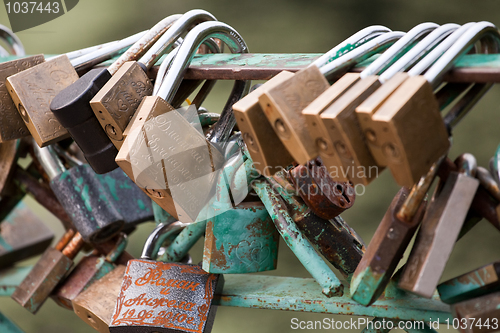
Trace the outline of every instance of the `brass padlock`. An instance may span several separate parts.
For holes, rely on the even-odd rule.
[[[188,33],[159,91],[159,96],[151,96],[144,98],[135,115],[135,121],[129,124],[130,129],[116,160],[119,166],[157,203],[170,214],[182,221],[194,221],[210,196],[218,172],[224,161],[221,151],[203,136],[200,127],[198,131],[170,104],[180,84],[182,78],[180,74],[187,66],[202,42],[213,34],[229,45],[232,52],[248,52],[247,47],[234,29],[222,23],[216,22],[203,22]],[[220,117],[221,130],[214,132],[215,125],[207,136],[214,135],[214,142],[224,145],[224,140],[230,136],[234,122],[230,100],[228,111]],[[242,84],[243,89],[233,96],[239,99],[242,93],[246,92],[247,83]]]
[[[78,73],[74,70],[94,64],[94,59],[99,59],[99,63],[109,58],[114,54],[138,40],[140,36],[136,35],[124,40],[120,43],[113,44],[78,58],[70,61],[66,55],[55,57],[7,78],[6,84],[8,91],[29,131],[35,139],[38,145],[42,147],[61,140],[69,136],[66,129],[59,123],[50,110],[50,104],[53,98],[62,90],[74,82],[78,79]]]
[[[397,183],[406,186],[411,186],[429,169],[430,165],[446,152],[449,148],[448,131],[439,113],[439,106],[433,93],[433,88],[440,84],[442,75],[453,65],[453,61],[471,47],[475,41],[488,33],[498,34],[492,24],[483,22],[474,25],[465,32],[453,45],[423,76],[415,76],[411,77],[401,84],[397,89],[372,116],[373,125],[371,129],[378,143],[386,157],[387,164]]]
[[[500,292],[496,292],[458,303],[453,304],[451,308],[453,315],[458,321],[458,327],[461,333],[492,332],[497,332],[500,327],[499,323],[500,313]]]
[[[110,324],[110,332],[129,332],[138,330],[165,332],[171,331],[190,332],[210,332],[217,307],[212,304],[214,294],[222,292],[223,279],[221,275],[206,273],[198,266],[174,263],[166,263],[154,261],[161,242],[155,232],[146,242],[141,259],[129,260],[124,276],[122,286]],[[166,226],[162,236],[168,237],[168,233],[176,232],[185,225],[178,221]]]
[[[90,101],[91,106],[102,127],[113,143],[119,149],[121,146],[124,138],[123,133],[138,107],[143,98],[152,94],[153,90],[153,86],[150,81],[147,72],[156,62],[172,45],[183,33],[193,25],[205,21],[216,20],[214,16],[203,10],[191,10],[180,17],[151,48],[143,57],[136,62],[126,62],[120,67],[114,66],[110,67],[109,71],[112,76],[109,80]]]

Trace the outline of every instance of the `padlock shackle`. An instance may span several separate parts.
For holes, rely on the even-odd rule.
[[[218,38],[227,44],[232,53],[248,53],[248,49],[244,41],[238,32],[228,25],[220,22],[204,22],[192,29],[186,36],[183,43],[179,48],[177,55],[171,65],[159,90],[158,95],[170,104],[174,97],[183,78],[184,73],[201,44],[207,39],[213,37]]]
[[[463,153],[456,158],[454,162],[455,164],[458,168],[458,172],[466,175],[470,177],[476,177],[478,167],[476,158],[472,154],[468,153]]]
[[[151,68],[160,58],[164,53],[168,51],[175,41],[186,31],[192,27],[203,22],[210,21],[218,21],[211,13],[203,10],[195,9],[187,12],[178,19],[138,61],[139,63],[144,64],[147,69]]]
[[[360,78],[362,79],[372,75],[376,75],[390,64],[400,53],[404,53],[411,45],[420,39],[424,37],[430,33],[434,30],[439,27],[439,25],[431,22],[425,22],[427,23],[422,23],[416,26],[409,31],[400,39],[396,42],[388,49],[382,54],[364,70],[360,74]]]
[[[71,60],[71,63],[75,69],[78,71],[93,67],[93,66],[111,58],[121,50],[128,47],[133,44],[137,41],[148,32],[147,30],[138,33],[126,38],[121,40],[117,43],[112,44],[77,58]]]
[[[500,202],[500,185],[496,182],[494,178],[488,169],[484,168],[485,167],[478,166],[476,172],[476,177],[480,182],[481,184],[489,193],[491,195],[499,202]]]
[[[378,25],[374,25],[365,28],[359,31],[348,38],[321,56],[312,63],[311,62],[310,66],[314,65],[319,68],[347,53],[372,39],[381,35],[388,32],[391,32],[392,30],[384,26]]]
[[[410,50],[394,63],[380,75],[379,80],[380,82],[384,83],[396,74],[396,73],[405,71],[432,49],[445,38],[461,26],[459,24],[445,24],[437,28],[429,34]],[[418,64],[414,65],[418,67]]]
[[[496,182],[500,184],[500,145],[499,145],[494,155],[490,160],[490,170],[493,176],[493,177],[496,181]]]
[[[10,54],[4,47],[0,46],[0,57],[6,57],[10,56]]]
[[[65,53],[66,56],[71,60],[104,48],[115,44],[119,42],[120,41],[113,41],[109,42],[93,46],[92,46],[78,50]],[[46,58],[46,60],[49,60],[58,56],[56,56],[52,57]]]
[[[388,48],[394,43],[405,35],[405,32],[393,31],[381,35],[369,41],[344,55],[328,63],[320,68],[320,71],[326,78],[332,75],[343,71],[369,58],[375,54],[383,51]]]
[[[5,26],[0,24],[0,38],[1,38],[6,41],[6,42],[10,48],[10,53],[17,56],[24,56],[26,55],[24,47],[21,41],[14,32]]]
[[[482,21],[475,24],[466,31],[434,64],[425,74],[424,76],[430,84],[434,87],[440,84],[445,73],[454,66],[454,64],[459,58],[465,54],[474,46],[475,42],[485,37],[488,37],[496,41],[497,46],[499,44],[500,36],[499,32],[496,26],[489,22]]]
[[[441,42],[410,70],[408,72],[409,75],[412,76],[420,75],[435,63],[437,59],[445,53],[469,28],[473,26],[477,22],[470,22],[463,25],[454,31]]]
[[[158,252],[164,241],[173,235],[177,234],[185,228],[188,224],[177,221],[169,224],[162,223],[158,225],[148,237],[146,241],[141,255],[141,259],[156,260]]]
[[[52,180],[62,173],[66,171],[66,169],[54,150],[53,147],[49,146],[41,148],[34,140],[33,143],[33,147],[35,156],[44,170],[47,174],[50,180]]]
[[[171,15],[165,18],[159,22],[154,26],[136,42],[112,64],[108,68],[109,74],[114,75],[125,62],[135,60],[142,54],[147,50],[156,45],[155,43],[168,29],[172,27],[175,22],[183,15],[180,14],[174,14],[176,15]]]

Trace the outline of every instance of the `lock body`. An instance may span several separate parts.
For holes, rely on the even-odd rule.
[[[0,64],[0,100],[2,112],[0,114],[0,142],[4,142],[28,136],[30,133],[19,113],[14,102],[9,94],[8,89],[5,83],[7,78],[34,66],[38,65],[45,61],[43,55],[36,55],[14,60],[13,60]]]
[[[262,175],[271,176],[294,162],[294,160],[277,135],[273,130],[273,126],[269,123],[265,114],[259,103],[259,97],[265,89],[270,89],[291,78],[294,74],[286,71],[282,71],[264,84],[253,91],[233,105],[233,109],[237,123],[252,159],[255,167]]]
[[[153,86],[143,68],[137,62],[132,61],[124,63],[120,68],[90,101],[92,109],[101,126],[117,149],[121,148],[124,138],[124,131],[135,113],[143,98],[152,94],[153,90]]]
[[[269,214],[261,202],[246,202],[238,205],[234,208],[211,218],[207,223],[205,235],[205,244],[202,267],[207,273],[251,273],[276,269],[279,239],[279,235]]]
[[[67,56],[59,56],[7,78],[6,84],[8,91],[29,131],[40,147],[43,147],[69,137],[67,130],[62,126],[50,110],[50,104],[55,96],[62,90],[77,80],[78,76]]]
[[[212,303],[215,294],[220,292],[223,285],[223,276],[207,273],[198,266],[173,263],[166,263],[149,260],[130,260],[125,273],[122,286],[110,324],[110,332],[132,332],[137,330],[163,332],[210,332],[215,314],[216,308]]]
[[[310,66],[296,73],[293,77],[270,89],[264,90],[259,97],[259,102],[269,122],[284,145],[297,163],[304,164],[308,161],[318,156],[318,151],[315,144],[310,137],[308,129],[301,112],[306,107],[330,86],[327,81],[316,66]]]

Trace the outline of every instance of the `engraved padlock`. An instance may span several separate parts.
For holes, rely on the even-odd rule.
[[[117,299],[115,310],[110,323],[110,332],[134,332],[139,330],[161,332],[210,332],[217,307],[212,304],[215,293],[220,293],[223,285],[223,279],[221,275],[207,273],[198,266],[175,263],[166,263],[154,261],[162,238],[167,237],[169,233],[176,232],[186,225],[180,222],[175,222],[167,226],[158,226],[165,228],[163,233],[155,233],[147,240],[141,259],[130,260],[126,269],[120,293]]]
[[[68,137],[67,131],[52,114],[49,107],[52,100],[60,91],[78,79],[77,70],[83,70],[110,58],[121,50],[137,41],[145,33],[141,32],[125,39],[120,42],[109,45],[93,52],[72,60],[65,55],[56,57],[8,77],[6,83],[8,91],[22,119],[39,146],[45,146]]]

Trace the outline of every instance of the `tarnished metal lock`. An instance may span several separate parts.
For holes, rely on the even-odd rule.
[[[347,209],[351,208],[355,201],[355,189],[351,182],[337,182],[332,180],[327,169],[323,164],[320,157],[306,163],[306,166],[298,166],[294,168],[288,173],[288,177],[292,182],[296,191],[316,215],[324,219],[331,219],[339,215]]]
[[[216,20],[214,16],[203,10],[192,10],[181,16],[176,16],[177,21],[172,23],[171,27],[164,34],[146,53],[143,57],[136,62],[125,62],[119,69],[112,65],[109,69],[112,76],[109,80],[90,101],[91,106],[102,127],[115,146],[120,149],[124,139],[123,133],[143,98],[151,95],[153,91],[153,87],[146,73],[157,61],[173,44],[181,35],[184,31],[188,29],[193,25],[206,21]]]
[[[115,158],[118,152],[100,125],[89,103],[92,99],[112,77],[126,61],[134,60],[147,50],[181,15],[172,15],[159,22],[133,45],[108,68],[100,68],[92,69],[75,82],[64,89],[55,96],[50,105],[51,110],[59,121],[68,131],[72,137],[82,150],[88,162],[97,173],[105,173],[117,168]],[[147,84],[133,86],[132,88],[145,95],[152,93],[152,87],[148,79]],[[116,103],[124,105],[128,102],[127,98],[116,99]]]
[[[444,282],[438,285],[437,289],[439,293],[441,301],[450,304],[461,302],[469,299],[474,298],[493,292],[500,291],[500,261],[497,261],[474,270]]]
[[[37,312],[49,296],[52,291],[63,278],[70,269],[73,263],[73,259],[82,247],[84,243],[79,233],[75,233],[70,229],[54,248],[48,248],[27,276],[16,289],[11,297],[18,303],[33,314]]]
[[[50,109],[50,104],[53,98],[62,90],[77,80],[78,75],[75,69],[83,68],[106,60],[121,49],[135,42],[140,36],[135,35],[124,40],[120,43],[115,43],[78,58],[71,60],[65,55],[53,58],[7,78],[6,85],[9,93],[25,124],[39,146],[45,146],[68,137],[67,131],[53,115]]]
[[[431,202],[429,203],[407,263],[399,281],[398,287],[427,298],[431,298],[436,288],[466,217],[479,184],[478,180],[474,178],[477,165],[475,158],[470,154],[462,154],[455,162],[459,167],[460,173],[451,172],[442,187],[438,187]]]
[[[372,304],[381,295],[394,272],[424,214],[425,204],[424,198],[436,175],[441,160],[434,164],[427,174],[412,189],[410,194],[409,189],[403,187],[394,198],[376,231],[352,278],[350,290],[351,296],[356,302],[367,306]]]
[[[277,261],[279,235],[267,211],[261,202],[244,202],[225,212],[210,219],[207,223],[205,237],[205,245],[202,268],[207,272],[225,274],[234,273],[250,273],[276,269]]]
[[[0,225],[0,268],[7,267],[18,261],[43,253],[50,244],[54,236],[53,232],[39,219],[37,215],[21,201]]]
[[[9,141],[11,142],[0,143],[0,196],[4,197],[6,187],[8,187],[8,183],[10,182],[13,171],[17,164],[18,155],[17,153],[19,142],[17,141]]]
[[[152,240],[148,238],[140,260],[129,260],[121,288],[110,324],[110,332],[130,332],[139,330],[161,332],[210,332],[217,307],[211,305],[215,294],[222,292],[223,280],[222,275],[206,273],[198,266],[174,263],[165,263],[152,260],[158,254],[151,249],[158,248],[158,239]],[[184,225],[179,222],[175,222],[167,227],[169,231],[175,232]]]
[[[461,333],[491,332],[497,332],[500,328],[499,320],[500,316],[500,292],[496,292],[451,305],[451,309],[454,316],[458,321],[458,328]]]
[[[255,167],[262,175],[270,176],[279,171],[283,168],[293,163],[294,159],[290,154],[274,131],[272,125],[268,122],[263,110],[259,103],[258,97],[263,93],[264,89],[268,89],[277,85],[292,77],[294,73],[282,71],[264,84],[253,91],[239,101],[234,104],[233,108],[238,125],[247,146]]]
[[[56,196],[72,220],[75,227],[79,232],[85,241],[96,243],[102,242],[117,234],[124,227],[124,219],[113,204],[112,196],[100,181],[90,166],[85,164],[66,170],[64,166],[52,147],[47,147],[41,148],[34,146],[35,154],[47,173],[50,179],[50,185]]]
[[[73,309],[77,316],[90,326],[100,333],[109,333],[109,324],[113,314],[117,298],[120,292],[123,278],[126,269],[126,265],[119,265],[103,277],[96,281],[88,288],[77,296],[73,301]]]
[[[222,147],[232,131],[234,124],[234,118],[230,109],[220,117],[221,126],[214,125],[208,136],[213,138],[213,142],[205,139],[200,128],[194,128],[189,121],[169,104],[173,98],[182,78],[179,74],[186,68],[201,43],[214,34],[228,44],[232,52],[247,52],[246,46],[236,31],[223,23],[215,22],[203,22],[188,33],[157,96],[152,96],[144,98],[135,115],[135,120],[128,125],[131,129],[116,159],[121,168],[156,202],[171,215],[185,222],[194,221],[210,196],[214,181],[224,161],[223,153],[212,143],[219,143]],[[244,83],[242,91],[233,92],[232,98],[240,98],[248,84]],[[239,86],[238,80],[235,86]]]
[[[124,251],[127,244],[127,240],[126,235],[121,234],[114,247],[106,256],[93,254],[83,257],[68,276],[54,291],[50,297],[60,306],[73,311],[73,300],[94,283],[112,271],[115,267],[114,263]]]
[[[477,40],[486,35],[498,35],[497,29],[491,23],[481,22],[470,27],[426,72],[424,76],[413,76],[400,85],[397,89],[372,116],[372,129],[381,146],[386,146],[383,151],[387,159],[387,164],[397,183],[404,186],[411,186],[429,169],[430,165],[446,152],[449,148],[448,131],[442,118],[439,113],[439,106],[433,93],[433,89],[439,85],[444,74],[453,64],[457,57],[469,50]],[[428,135],[420,135],[424,132]]]

